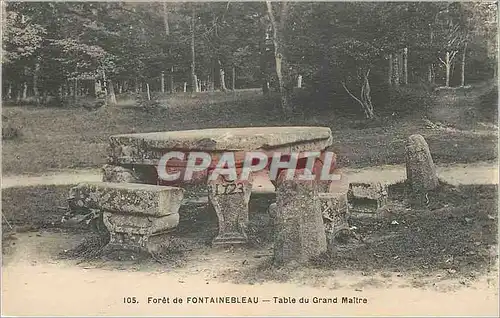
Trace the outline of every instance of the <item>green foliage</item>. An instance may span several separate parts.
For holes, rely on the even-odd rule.
[[[226,85],[230,87],[233,67],[236,74],[235,82],[237,87],[261,87],[263,77],[274,83],[274,52],[269,35],[269,22],[265,2],[231,2],[177,3],[127,2],[8,2],[5,6],[3,54],[4,95],[11,88],[11,98],[21,95],[26,84],[28,95],[52,95],[61,100],[77,83],[85,94],[95,95],[92,80],[111,80],[126,91],[134,90],[135,86],[148,83],[152,90],[159,91],[162,71],[167,86],[172,75],[175,87],[182,87],[184,82],[190,83],[191,53],[191,33],[195,34],[195,72],[199,80],[215,84],[215,88],[220,88],[220,67],[225,71]],[[352,90],[358,92],[368,73],[374,93],[383,92],[388,70],[388,56],[408,47],[409,57],[410,81],[415,83],[425,79],[429,63],[435,64],[438,79],[443,70],[438,68],[440,59],[446,51],[462,51],[467,44],[467,76],[481,78],[496,67],[496,4],[471,2],[292,2],[283,21],[283,36],[282,41],[288,86],[294,85],[298,75],[303,76],[303,83],[311,92],[344,93],[341,83],[345,83]],[[194,9],[194,31],[190,28]],[[168,35],[164,27],[168,20]]]

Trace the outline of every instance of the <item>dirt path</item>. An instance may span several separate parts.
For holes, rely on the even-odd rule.
[[[412,288],[408,286],[408,277],[366,277],[358,273],[333,271],[312,282],[303,279],[304,275],[296,282],[280,283],[268,282],[254,285],[233,283],[219,279],[225,273],[243,271],[244,267],[262,261],[251,257],[249,250],[233,251],[212,249],[204,258],[189,260],[188,265],[180,267],[171,267],[151,264],[131,265],[103,263],[81,264],[67,260],[56,260],[55,255],[62,249],[74,247],[81,238],[75,234],[43,232],[39,233],[25,233],[18,236],[14,252],[8,254],[2,269],[2,314],[7,315],[219,315],[271,315],[366,315],[469,315],[498,316],[498,294],[496,273],[480,278],[467,288],[452,280],[443,280],[426,288]],[[259,297],[259,304],[186,304],[188,297],[202,297],[206,296]],[[184,304],[147,304],[149,297],[179,297],[184,300]],[[309,304],[275,304],[272,297],[310,298]],[[341,304],[342,297],[355,297],[366,299],[367,303]],[[313,303],[313,297],[328,298],[337,298],[338,304]],[[124,304],[124,297],[136,297],[138,304]],[[243,256],[250,264],[241,263]]]
[[[494,162],[477,162],[479,163],[467,164],[438,165],[438,173],[441,178],[447,182],[455,185],[462,184],[498,184],[498,165]],[[76,184],[80,182],[101,181],[101,172],[98,168],[91,170],[81,170],[67,171],[38,176],[27,176],[23,175],[15,176],[4,176],[2,179],[2,188],[44,185]],[[393,183],[405,179],[405,169],[404,165],[387,165],[385,166],[378,166],[359,169],[350,169],[346,168],[340,170],[348,177],[351,182],[356,182],[379,181],[385,183]],[[261,180],[257,182],[257,192],[264,192],[273,191],[272,184]]]

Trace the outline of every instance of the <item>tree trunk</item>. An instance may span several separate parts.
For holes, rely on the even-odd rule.
[[[27,99],[27,95],[28,87],[27,82],[23,82],[23,86],[22,99],[25,100]]]
[[[192,91],[195,92],[197,91],[197,79],[195,71],[195,19],[195,9],[194,4],[190,4],[192,5],[191,30],[191,73],[192,87]]]
[[[9,83],[8,88],[7,95],[7,99],[10,100],[12,99],[12,84]]]
[[[227,91],[226,85],[225,82],[225,73],[220,60],[218,60],[219,70],[220,77],[219,75],[220,83],[220,90],[224,92]]]
[[[76,100],[77,99],[78,91],[78,81],[76,77],[75,77],[73,81],[72,96],[73,100]]]
[[[404,80],[404,84],[407,85],[408,83],[408,48],[404,48],[403,53],[403,66]]]
[[[195,93],[199,92],[199,88],[197,75],[195,74],[194,73],[193,81],[193,85],[194,85],[192,89],[192,92],[197,92]]]
[[[169,80],[170,84],[169,86],[170,94],[173,94],[174,92],[174,77],[173,72],[174,74],[174,69],[172,65],[170,72],[170,75]]]
[[[298,88],[302,88],[302,75],[298,75],[297,82],[297,86]]]
[[[392,86],[393,70],[393,58],[392,54],[389,54],[389,61],[388,78],[388,82],[389,86]]]
[[[431,84],[433,83],[433,70],[432,63],[428,65],[428,83]]]
[[[465,86],[465,68],[466,56],[467,42],[465,42],[465,43],[462,56],[461,67],[461,85],[462,87]]]
[[[38,85],[39,85],[38,81],[40,70],[40,59],[37,59],[37,62],[36,62],[33,74],[33,90],[34,96],[37,102],[39,99],[39,92]]]
[[[186,93],[187,91],[187,82],[184,82],[183,92]]]
[[[163,2],[163,16],[164,22],[165,34],[166,36],[170,35],[169,25],[168,20],[168,10],[166,2]]]
[[[235,91],[235,87],[236,75],[236,71],[234,65],[232,68],[232,83],[231,88],[234,92]]]
[[[149,83],[146,83],[146,88],[148,101],[152,100],[151,99],[150,90]]]
[[[139,87],[139,82],[136,76],[134,83],[134,89],[136,94],[138,94],[140,92]]]
[[[288,89],[285,84],[283,73],[284,56],[282,51],[281,44],[283,39],[282,34],[286,19],[286,16],[288,8],[288,2],[282,2],[280,21],[280,26],[277,25],[274,15],[272,6],[272,2],[270,0],[266,0],[268,15],[270,20],[273,33],[272,39],[274,46],[274,52],[276,73],[278,82],[278,86],[281,97],[281,108],[284,114],[287,115],[290,113],[290,105],[289,98]]]
[[[451,64],[450,57],[450,53],[448,50],[446,53],[445,59],[446,77],[446,87],[449,87],[450,83],[450,68]]]
[[[398,53],[396,53],[393,58],[393,70],[394,80],[393,82],[394,86],[399,87],[400,83],[400,77],[399,62]]]
[[[17,85],[16,86],[16,92],[17,90],[16,98],[16,102],[18,102],[18,104],[21,100],[22,94],[22,90],[21,86]]]
[[[363,76],[363,81],[361,87],[361,93],[359,98],[349,91],[349,90],[343,81],[342,84],[347,93],[355,100],[360,104],[364,112],[367,119],[373,119],[375,116],[371,99],[371,90],[369,82],[369,76],[370,70],[369,68]]]
[[[109,92],[109,96],[110,104],[114,106],[117,105],[117,102],[114,88],[114,84],[112,80],[110,80],[112,79],[108,80]]]
[[[163,71],[161,73],[161,93],[165,93],[165,75]]]

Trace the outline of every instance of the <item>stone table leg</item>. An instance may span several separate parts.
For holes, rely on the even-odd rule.
[[[317,189],[318,185],[316,180],[303,181],[299,180],[286,180],[286,170],[279,174],[277,193],[277,204],[275,222],[274,261],[277,265],[294,261],[301,263],[305,263],[312,257],[319,255],[327,250],[326,236],[319,202]]]
[[[248,205],[251,193],[252,185],[252,179],[250,175],[249,180],[241,181],[242,180],[233,181],[226,181],[223,176],[219,176],[217,180],[208,180],[208,192],[209,200],[218,216],[219,224],[219,232],[217,236],[213,241],[213,245],[232,244],[239,244],[246,243],[248,240],[246,232],[246,228],[249,220],[248,213]]]

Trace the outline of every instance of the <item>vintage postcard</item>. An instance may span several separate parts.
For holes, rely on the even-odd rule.
[[[498,316],[498,2],[489,1],[384,2],[340,1],[136,1],[2,1],[1,21],[2,181],[2,316],[310,316]]]

